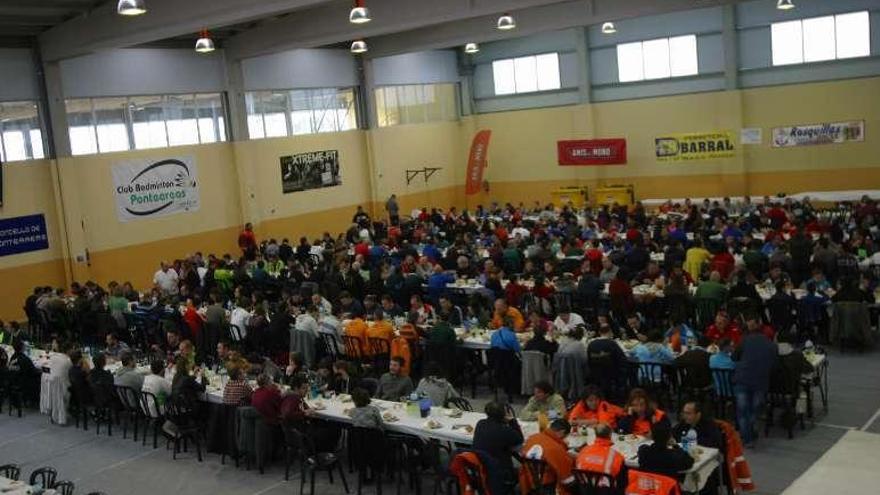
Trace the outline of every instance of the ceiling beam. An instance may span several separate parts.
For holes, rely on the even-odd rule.
[[[131,46],[197,32],[202,29],[218,27],[277,16],[308,7],[326,3],[331,0],[150,0],[148,4],[149,12],[145,15],[127,18],[116,13],[116,1],[108,1],[88,13],[65,22],[47,31],[39,37],[43,61],[53,61],[87,54],[98,50]]]
[[[373,21],[356,26],[348,22],[348,14],[351,7],[351,1],[333,2],[305,11],[300,15],[291,16],[266,23],[231,38],[226,47],[226,56],[233,60],[237,60],[291,49],[319,47],[350,40],[379,36],[407,30],[418,30],[442,23],[454,23],[479,16],[496,15],[508,11],[558,3],[565,0],[384,0],[368,3]]]
[[[598,24],[604,22],[692,9],[696,7],[711,7],[745,0],[718,0],[710,4],[698,5],[692,0],[571,0],[560,3],[513,11],[518,27],[511,31],[501,31],[491,28],[494,18],[487,16],[434,25],[429,29],[404,31],[369,39],[369,58],[385,56],[408,52],[458,47],[470,42],[488,42],[516,38],[549,31]]]

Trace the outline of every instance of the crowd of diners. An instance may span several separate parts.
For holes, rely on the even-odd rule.
[[[493,204],[471,210],[424,208],[404,218],[393,195],[378,219],[358,207],[346,232],[314,239],[258,238],[249,223],[240,234],[238,254],[194,254],[161,263],[150,287],[135,288],[131,282],[75,283],[68,290],[38,286],[24,303],[28,323],[0,324],[0,343],[11,346],[11,355],[0,347],[0,369],[11,379],[20,380],[28,396],[36,397],[38,371],[25,351],[27,345],[50,347],[53,373],[66,376],[82,401],[112,402],[112,386],[120,384],[170,399],[178,395],[194,403],[205,389],[205,370],[223,370],[229,376],[222,395],[226,404],[251,404],[269,425],[311,424],[313,435],[326,445],[338,441],[338,428],[317,422],[305,399],[314,387],[353,395],[355,426],[382,428],[382,418],[369,399],[397,400],[415,394],[444,406],[483,360],[465,357],[465,348],[435,360],[431,350],[455,345],[463,335],[455,329],[493,329],[488,346],[508,354],[517,367],[521,351],[543,351],[552,363],[574,360],[584,373],[575,393],[554,390],[558,380],[540,381],[517,415],[522,420],[540,420],[546,427],[537,435],[524,439],[512,410],[497,400],[489,403],[474,433],[474,445],[510,485],[516,480],[512,455],[540,450],[549,467],[545,481],[570,491],[573,469],[597,470],[617,476],[626,471],[622,457],[610,448],[613,433],[650,436],[655,442],[638,450],[639,469],[678,479],[694,460],[675,445],[692,428],[700,445],[719,448],[721,435],[701,399],[678,403],[677,426],[652,394],[621,379],[629,362],[652,362],[689,368],[693,389],[713,388],[711,369],[733,369],[738,433],[746,447],[755,445],[757,419],[766,393],[777,379],[794,391],[811,366],[799,349],[828,340],[828,307],[840,302],[873,304],[879,256],[876,201],[867,198],[818,210],[808,201],[774,198],[668,203],[649,213],[640,203],[577,209],[570,206]],[[564,437],[582,425],[594,427],[598,440],[572,457],[565,448]],[[384,339],[393,350],[384,370],[369,366],[374,349],[365,343],[370,339]],[[518,400],[516,387],[502,382],[510,402]],[[343,336],[360,337],[362,348],[353,350]],[[136,362],[149,362],[150,374],[137,373]],[[411,346],[403,351],[393,344],[402,335]],[[113,360],[121,363],[114,375],[103,368]],[[469,366],[450,366],[444,359],[460,359]],[[786,307],[790,320],[771,310]],[[329,352],[328,339],[337,342],[337,352]]]

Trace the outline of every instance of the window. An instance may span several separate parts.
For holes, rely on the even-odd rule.
[[[0,161],[14,161],[44,158],[42,135],[38,107],[35,101],[20,101],[16,102],[0,102]]]
[[[218,93],[202,94],[167,95],[72,99],[66,100],[66,106],[72,155],[89,154],[216,142],[226,140],[225,121],[222,95]]]
[[[383,127],[405,124],[418,124],[432,122],[450,121],[458,119],[456,84],[428,84],[378,87],[375,92],[378,126]]]
[[[866,56],[870,55],[870,24],[868,11],[857,12],[775,23],[771,25],[772,62],[774,66],[806,63]]]
[[[554,53],[543,54],[509,59],[497,60],[493,62],[493,75],[496,95],[502,95],[533,92],[560,89],[561,85],[560,78],[558,54]]]
[[[357,128],[354,90],[350,88],[319,88],[313,89],[255,92],[247,92],[246,97],[249,134],[251,139],[353,130]]]
[[[629,82],[687,76],[698,74],[697,42],[695,34],[675,37],[656,39],[617,45],[618,73],[619,82]]]

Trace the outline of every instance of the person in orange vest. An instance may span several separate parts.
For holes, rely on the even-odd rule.
[[[596,385],[589,385],[586,389],[583,397],[571,410],[568,414],[568,421],[574,425],[594,426],[600,423],[606,424],[613,430],[616,426],[618,417],[624,414],[623,409],[602,399],[601,390]]]
[[[627,486],[625,491],[626,495],[681,495],[681,490],[678,483],[675,479],[666,476],[635,470],[629,470]]]
[[[367,324],[362,318],[355,318],[347,323],[344,329],[344,333],[346,336],[355,337],[360,339],[360,349],[346,349],[346,352],[349,358],[353,359],[357,359],[364,355],[368,355],[367,332]],[[354,355],[356,353],[359,355]]]
[[[666,414],[657,408],[649,399],[648,395],[643,389],[635,388],[630,392],[626,407],[626,414],[618,419],[618,430],[624,433],[642,436],[647,436],[651,431],[652,425],[658,423],[665,423],[668,428],[671,427],[670,422]]]
[[[519,310],[514,307],[508,305],[507,301],[503,298],[497,298],[494,304],[494,311],[490,326],[494,329],[500,328],[504,323],[504,317],[506,316],[510,318],[512,322],[512,329],[516,332],[522,332],[525,327],[525,321],[523,316]]]
[[[519,477],[521,490],[523,494],[529,493],[536,483],[546,486],[556,485],[558,493],[566,494],[573,493],[574,476],[571,474],[574,467],[574,461],[568,453],[568,449],[565,439],[572,427],[565,419],[557,419],[552,422],[547,429],[531,436],[527,439],[521,450],[523,457],[527,459],[541,459],[547,464],[543,478],[540,482],[532,479],[531,474],[525,464],[520,467]]]
[[[390,349],[390,343],[394,336],[394,331],[393,327],[389,321],[384,319],[384,313],[381,309],[374,312],[374,319],[372,323],[367,326],[366,335],[368,343],[370,339],[381,339],[386,340]],[[373,354],[374,349],[369,345],[370,350],[369,354]]]
[[[605,474],[616,480],[618,488],[624,486],[626,479],[626,469],[624,457],[617,451],[613,449],[612,434],[612,428],[602,422],[595,426],[596,440],[590,445],[584,446],[579,453],[576,460],[576,468],[580,470]]]

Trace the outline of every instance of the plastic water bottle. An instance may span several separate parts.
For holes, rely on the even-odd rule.
[[[688,430],[688,431],[683,439],[683,448],[686,452],[690,453],[695,445],[697,444],[697,432],[692,428]]]

